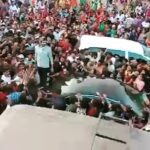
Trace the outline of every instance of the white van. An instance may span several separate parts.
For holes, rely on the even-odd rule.
[[[79,49],[82,50],[87,49],[91,49],[91,52],[93,47],[93,50],[97,48],[97,50],[100,50],[100,48],[106,48],[108,52],[112,52],[110,53],[115,54],[122,56],[123,56],[127,59],[131,57],[135,58],[136,59],[142,59],[148,61],[150,61],[150,49],[143,45],[137,42],[132,41],[130,40],[115,38],[107,37],[103,37],[88,35],[83,35],[80,40],[80,44]]]

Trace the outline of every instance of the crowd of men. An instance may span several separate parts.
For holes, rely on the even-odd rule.
[[[96,117],[100,110],[105,113],[115,109],[119,117],[129,119],[132,117],[131,108],[123,106],[110,106],[104,102],[104,98],[101,97],[99,103],[97,101],[93,100],[88,104],[75,98],[72,101],[67,107],[64,101],[60,99],[60,90],[52,91],[52,95],[39,89],[51,86],[52,87],[56,82],[67,79],[68,76],[75,77],[95,76],[100,78],[111,77],[118,79],[134,88],[140,92],[150,93],[150,65],[145,61],[132,58],[128,60],[117,55],[113,55],[110,53],[106,53],[105,49],[101,49],[101,57],[97,60],[97,56],[91,54],[86,51],[79,51],[78,46],[78,41],[82,35],[108,36],[114,38],[122,38],[139,42],[145,46],[150,47],[150,2],[147,0],[132,0],[128,1],[124,0],[116,1],[108,1],[105,4],[105,8],[100,2],[100,6],[96,5],[96,1],[83,1],[78,2],[72,1],[58,1],[54,3],[53,1],[44,1],[40,0],[36,2],[14,0],[10,1],[2,0],[0,2],[0,74],[1,78],[0,83],[0,100],[2,111],[6,108],[7,104],[13,105],[16,104],[29,104],[33,105],[57,108],[63,110],[67,109],[69,111],[85,114]],[[148,112],[149,102],[145,102],[146,109],[143,114],[147,117],[134,121],[141,127],[147,123],[149,114]],[[53,100],[48,104],[45,100],[52,96]]]

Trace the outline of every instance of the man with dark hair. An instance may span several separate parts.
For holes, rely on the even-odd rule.
[[[35,48],[35,57],[37,64],[38,71],[40,78],[40,86],[44,87],[46,86],[47,76],[50,71],[50,67],[52,72],[53,72],[53,59],[51,47],[47,45],[47,42],[46,41],[42,36],[39,41],[39,43]]]

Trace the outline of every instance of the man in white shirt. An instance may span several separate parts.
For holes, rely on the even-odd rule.
[[[5,72],[4,73],[1,77],[1,81],[2,79],[4,83],[9,84],[11,83],[11,80],[10,71],[8,70]]]
[[[39,41],[39,43],[36,47],[35,45],[35,57],[37,64],[38,71],[40,79],[40,86],[44,87],[46,86],[47,76],[50,71],[50,67],[52,72],[53,72],[53,59],[51,47],[47,45],[46,40],[43,38],[42,37]]]
[[[56,31],[53,32],[54,37],[56,41],[59,41],[61,37],[64,32],[64,30],[59,30],[58,28],[54,30]]]
[[[108,70],[111,74],[112,73],[115,71],[115,65],[111,62],[113,61],[109,61],[108,66]]]
[[[10,16],[14,17],[14,15],[18,13],[19,10],[18,9],[14,2],[13,1],[9,8],[9,12]]]
[[[108,19],[112,22],[110,23],[116,23],[117,21],[117,20],[115,16],[112,16]]]
[[[135,12],[137,15],[141,15],[143,11],[142,6],[140,3],[137,7],[136,5]]]
[[[124,21],[125,17],[124,13],[121,11],[116,15],[116,20],[117,18],[120,22]]]
[[[150,26],[150,23],[149,22],[145,20],[145,21],[142,22],[142,24],[143,28],[147,28],[147,30]]]
[[[124,24],[125,22],[125,27],[128,28],[129,28],[133,25],[134,21],[134,18],[132,16],[128,16],[125,21]]]

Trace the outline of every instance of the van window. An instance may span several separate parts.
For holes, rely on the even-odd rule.
[[[147,61],[147,59],[143,56],[139,54],[130,52],[128,52],[128,56],[129,58],[132,57],[136,59],[142,59]]]
[[[115,55],[115,54],[120,56],[125,57],[125,51],[120,50],[116,50],[108,49],[107,51]]]
[[[92,47],[88,48],[88,51],[93,52],[98,52],[102,49],[100,48],[95,47]]]
[[[145,56],[150,58],[150,48],[147,47],[143,45],[142,48],[143,46],[144,54]]]

